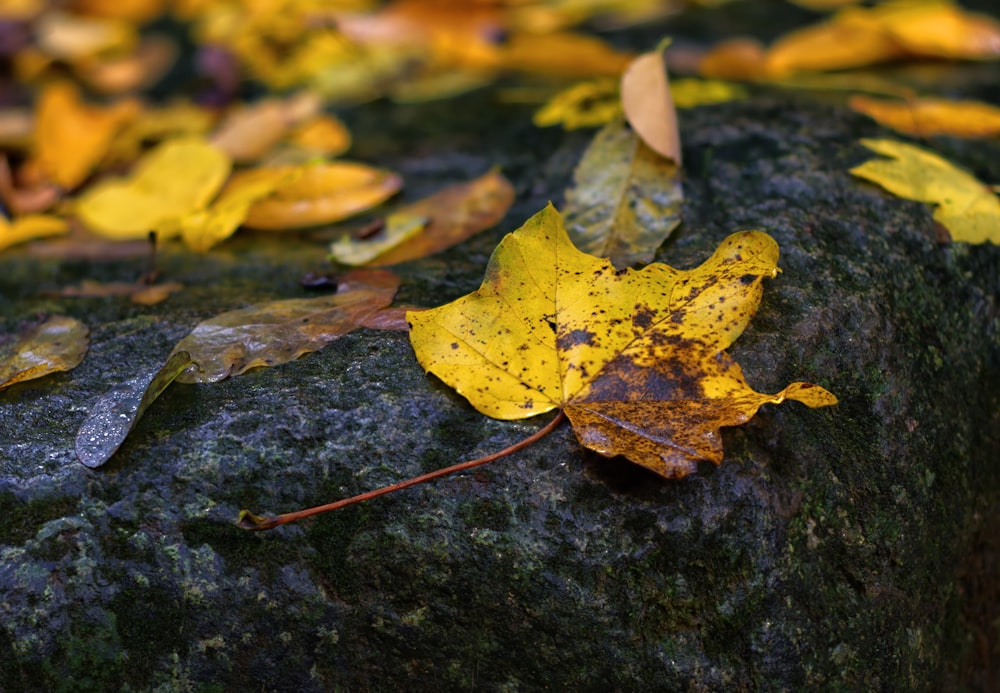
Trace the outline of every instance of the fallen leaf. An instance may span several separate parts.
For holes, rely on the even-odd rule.
[[[322,106],[318,96],[310,92],[303,92],[286,99],[265,99],[251,105],[243,106],[233,111],[224,119],[210,139],[211,143],[224,152],[236,163],[252,163],[259,159],[302,124],[317,116]]]
[[[765,73],[771,77],[781,77],[797,71],[827,71],[861,67],[902,57],[905,53],[899,43],[887,32],[877,16],[862,8],[849,8],[836,14],[830,20],[796,30],[778,39],[767,52],[765,59]]]
[[[77,60],[73,64],[74,71],[89,88],[104,94],[120,94],[150,87],[164,75],[176,62],[178,55],[178,46],[172,39],[162,36],[147,36],[127,55],[93,56]]]
[[[0,345],[0,391],[23,381],[39,378],[54,372],[71,370],[81,363],[89,347],[89,328],[78,320],[64,316],[53,316],[43,322],[29,325]]]
[[[993,59],[1000,55],[1000,23],[988,16],[967,12],[948,0],[897,0],[871,8],[853,7],[842,10],[826,21],[787,34],[773,44],[766,57],[767,73],[774,78],[800,70],[827,71],[865,66],[911,56],[931,58],[979,60]]]
[[[718,43],[698,60],[698,73],[705,77],[722,79],[751,80],[763,77],[766,72],[766,52],[763,45],[758,40],[751,38],[734,38]]]
[[[1000,108],[977,101],[957,101],[933,98],[914,99],[905,101],[879,99],[856,95],[849,100],[849,106],[854,110],[869,116],[881,124],[907,134],[919,137],[926,137],[943,134],[969,138],[986,137],[1000,135]]]
[[[277,365],[291,361],[308,352],[319,350],[335,339],[355,329],[374,313],[390,304],[399,285],[399,278],[387,270],[355,270],[341,277],[336,294],[307,299],[289,299],[263,303],[224,313],[201,323],[175,346],[174,353],[188,353],[198,368],[186,372],[178,378],[180,383],[215,382],[255,367]]]
[[[681,165],[681,150],[676,113],[663,57],[663,45],[654,51],[641,55],[632,62],[621,77],[621,97],[625,117],[631,126],[651,149],[663,156],[673,160],[676,164]]]
[[[396,193],[402,186],[402,179],[392,172],[352,162],[333,161],[312,163],[300,166],[276,166],[270,175],[297,172],[297,176],[266,198],[251,204],[244,226],[260,230],[278,231],[301,228],[338,221],[376,206]],[[229,185],[237,185],[244,178],[265,175],[256,171],[248,171],[235,174]]]
[[[566,226],[575,245],[586,253],[610,259],[615,266],[622,267],[651,261],[656,250],[679,224],[683,194],[678,166],[653,151],[619,118],[597,133],[574,172],[574,186],[566,191],[566,204],[563,214]]]
[[[163,142],[142,158],[128,178],[103,181],[92,186],[77,201],[73,210],[87,227],[100,235],[117,240],[140,239],[165,222],[204,208],[220,189],[229,173],[231,165],[227,155],[198,137],[182,137]]]
[[[491,258],[481,289],[440,308],[408,314],[412,346],[421,365],[466,397],[477,410],[496,419],[521,419],[562,407],[582,444],[606,456],[621,455],[666,477],[681,477],[694,470],[699,459],[719,464],[723,456],[720,427],[743,424],[764,404],[794,399],[813,407],[834,404],[837,398],[819,386],[794,382],[775,395],[757,393],[748,386],[738,364],[724,351],[744,330],[760,302],[763,277],[776,277],[777,245],[768,235],[755,231],[736,233],[725,240],[707,262],[685,272],[656,263],[639,270],[617,270],[607,261],[580,252],[570,242],[557,211],[550,205],[501,242]]]
[[[247,217],[250,207],[256,202],[272,194],[275,190],[293,180],[299,175],[296,169],[263,168],[255,170],[258,175],[236,178],[227,185],[217,199],[209,208],[196,210],[180,217],[167,220],[156,226],[160,237],[171,238],[179,235],[188,248],[196,252],[205,252],[232,235]]]
[[[359,266],[370,262],[386,251],[422,232],[428,225],[430,218],[425,216],[417,216],[404,212],[388,215],[374,235],[357,238],[346,235],[333,242],[330,247],[331,258],[342,264],[353,266]]]
[[[141,108],[135,100],[125,100],[105,108],[87,105],[81,100],[78,89],[68,82],[57,82],[46,87],[39,97],[36,106],[37,123],[34,138],[34,159],[50,180],[67,189],[75,188],[89,176],[106,154],[116,133],[139,114]]]
[[[622,111],[621,100],[618,81],[608,78],[600,78],[575,84],[557,93],[533,116],[533,123],[538,127],[545,127],[560,124],[567,130],[602,126],[621,115]]]
[[[182,290],[184,285],[174,282],[159,284],[116,282],[105,283],[92,280],[83,280],[79,286],[66,287],[58,291],[43,294],[68,298],[99,298],[119,296],[128,296],[132,302],[143,305],[153,305],[164,301],[170,294]]]
[[[518,32],[510,36],[500,52],[498,68],[536,74],[583,78],[604,76],[609,77],[618,77],[633,58],[633,54],[618,51],[602,40],[582,34],[562,31],[539,35]]]
[[[850,170],[853,175],[876,183],[898,197],[935,204],[934,219],[948,229],[953,241],[1000,244],[1000,201],[991,189],[970,174],[931,152],[907,143],[882,139],[862,139],[861,143],[870,149],[888,158],[874,159]]]
[[[162,368],[126,380],[109,391],[94,405],[78,431],[75,441],[75,452],[80,462],[92,469],[104,465],[118,449],[146,410],[181,373],[192,364],[187,353],[173,353]]]
[[[136,27],[130,23],[115,19],[85,16],[80,14],[57,11],[44,12],[38,19],[35,28],[36,41],[43,53],[57,59],[70,61],[96,55],[100,53],[127,52],[133,48],[139,39]]]
[[[342,154],[350,148],[352,136],[344,124],[334,116],[325,114],[316,116],[307,120],[294,130],[289,137],[289,143],[298,148],[318,156],[332,157]]]
[[[747,97],[747,91],[739,85],[724,81],[689,78],[672,80],[670,87],[673,101],[676,108],[684,109],[726,102]]]
[[[428,222],[421,231],[402,239],[367,262],[368,266],[386,266],[421,258],[440,252],[466,240],[474,235],[495,225],[504,217],[514,198],[514,188],[498,170],[492,170],[472,181],[450,186],[430,196],[397,211],[396,215],[412,219],[428,218]],[[368,241],[357,241],[359,246]]]
[[[0,213],[0,251],[17,244],[38,238],[64,234],[68,232],[68,225],[66,221],[58,217],[39,214],[30,214],[18,217],[10,222]]]

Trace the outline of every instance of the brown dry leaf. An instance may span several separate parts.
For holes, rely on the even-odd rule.
[[[640,56],[628,66],[621,79],[621,95],[624,114],[630,125],[651,149],[681,166],[681,149],[676,114],[663,56],[663,45],[655,50]]]
[[[313,163],[300,166],[278,166],[270,168],[281,175],[297,171],[299,175],[266,198],[256,202],[250,207],[244,225],[249,228],[272,231],[290,230],[338,221],[376,206],[398,192],[402,185],[402,179],[392,172],[353,162],[334,161]],[[237,185],[242,179],[270,175],[251,170],[235,174],[229,184]]]
[[[374,313],[390,304],[399,285],[399,278],[387,270],[355,270],[340,278],[337,294],[308,299],[290,299],[259,304],[221,314],[200,324],[175,346],[173,354],[187,352],[199,368],[189,370],[178,377],[178,382],[215,382],[255,367],[279,365],[293,360],[306,353],[319,350],[335,339],[357,328]]]
[[[510,182],[498,170],[493,170],[470,182],[451,186],[396,212],[414,218],[428,217],[429,221],[420,233],[413,235],[382,253],[366,264],[370,266],[388,266],[432,255],[462,242],[476,234],[497,224],[505,215],[514,199],[514,189]]]
[[[100,298],[120,296],[128,296],[132,302],[143,305],[155,305],[167,299],[170,295],[183,289],[183,284],[172,282],[157,284],[114,282],[105,283],[92,280],[83,280],[79,286],[66,287],[58,291],[51,292],[44,294],[68,298]]]
[[[231,112],[223,121],[210,139],[213,144],[231,157],[235,163],[251,163],[258,160],[302,124],[317,116],[322,106],[319,96],[310,92],[303,92],[286,99],[266,99]]]
[[[89,328],[78,320],[64,316],[53,316],[44,322],[28,325],[0,345],[0,391],[23,381],[39,378],[50,373],[71,370],[83,360],[89,345]]]
[[[50,180],[67,189],[73,189],[86,179],[105,156],[115,135],[140,114],[142,106],[135,100],[121,101],[105,108],[87,105],[81,100],[78,89],[68,82],[57,82],[46,87],[39,97],[36,107],[37,120],[34,138],[34,161]]]
[[[819,386],[796,381],[773,396],[751,390],[738,364],[725,351],[745,329],[761,300],[763,279],[777,276],[778,244],[757,230],[733,234],[699,267],[684,272],[659,263],[637,270],[618,271],[607,261],[580,252],[570,242],[557,211],[549,206],[498,244],[479,290],[442,307],[408,314],[411,341],[419,363],[467,398],[478,411],[498,419],[520,419],[561,408],[567,415],[581,444],[606,456],[621,455],[667,478],[686,476],[704,459],[719,465],[723,457],[720,427],[744,424],[763,404],[795,399],[813,408],[837,403],[834,396]]]
[[[869,116],[881,124],[901,132],[918,137],[927,137],[941,134],[972,138],[985,137],[1000,135],[1000,108],[978,101],[956,101],[933,98],[916,99],[905,101],[879,99],[857,95],[849,99],[849,106],[854,110]]]

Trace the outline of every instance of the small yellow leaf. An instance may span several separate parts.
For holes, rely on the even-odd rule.
[[[92,187],[80,197],[75,206],[75,212],[88,227],[100,235],[117,240],[139,239],[166,222],[204,208],[219,190],[229,174],[231,163],[225,154],[200,138],[183,137],[164,142],[144,157],[127,178],[103,181]]]
[[[334,161],[314,163],[298,166],[280,166],[270,167],[277,174],[299,171],[297,177],[276,189],[273,194],[252,204],[244,225],[253,229],[277,231],[302,228],[341,220],[376,206],[396,193],[402,186],[401,177],[388,171],[352,162]],[[264,175],[258,170],[238,173],[233,179],[234,183],[245,177]]]
[[[567,130],[602,126],[619,116],[622,110],[618,81],[608,78],[601,78],[575,84],[557,93],[533,116],[533,123],[538,127],[545,127],[560,124]]]
[[[683,109],[726,102],[739,99],[745,98],[748,92],[742,87],[733,83],[716,80],[708,80],[691,78],[672,80],[670,87],[675,107]]]
[[[909,199],[935,204],[934,219],[947,228],[953,240],[974,243],[1000,243],[1000,201],[989,188],[973,176],[933,153],[913,145],[891,140],[863,139],[862,144],[888,159],[874,159],[852,169],[852,174],[876,183],[895,195]]]
[[[681,150],[676,113],[661,48],[637,57],[621,76],[621,98],[625,116],[631,126],[651,149],[681,165]]]
[[[907,134],[920,137],[942,134],[973,138],[1000,135],[1000,108],[977,101],[955,101],[935,98],[915,99],[904,101],[878,99],[859,95],[851,98],[848,105],[853,109],[867,115],[881,124]]]
[[[14,245],[38,238],[64,234],[68,232],[68,223],[63,219],[49,215],[29,214],[17,218],[11,223],[0,214],[0,251]]]

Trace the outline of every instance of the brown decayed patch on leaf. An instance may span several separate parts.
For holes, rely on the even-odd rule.
[[[288,299],[259,304],[221,314],[196,326],[194,330],[177,344],[173,353],[186,352],[199,368],[187,371],[177,379],[181,382],[214,382],[258,366],[273,366],[291,361],[306,353],[320,349],[333,340],[360,326],[374,313],[390,304],[399,284],[399,278],[387,270],[354,270],[340,278],[337,294],[307,299]]]
[[[622,455],[668,478],[689,474],[699,460],[722,462],[720,427],[744,424],[762,404],[794,399],[813,407],[834,404],[837,398],[819,386],[796,382],[774,395],[757,393],[748,386],[739,367],[724,351],[744,330],[760,302],[763,278],[777,275],[777,245],[768,235],[752,230],[731,235],[704,264],[687,272],[656,263],[639,270],[616,270],[608,261],[584,254],[571,244],[556,209],[549,206],[500,243],[491,259],[481,289],[440,308],[408,314],[413,348],[422,366],[464,395],[480,412],[500,419],[519,419],[563,407],[581,443],[605,455]]]
[[[27,326],[5,343],[0,345],[0,391],[23,381],[39,378],[50,373],[74,369],[81,362],[89,347],[89,328],[78,320],[64,316],[53,316],[43,322]]]

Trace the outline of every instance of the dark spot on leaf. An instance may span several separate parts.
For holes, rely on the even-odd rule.
[[[575,346],[583,344],[591,346],[595,346],[594,337],[596,336],[594,333],[584,329],[577,329],[558,337],[556,345],[559,350],[568,350]]]
[[[753,274],[747,274],[742,275],[739,280],[742,284],[747,285],[752,284],[756,280],[757,276]]]
[[[449,346],[453,349],[458,349],[459,345],[457,342],[452,342]]]

